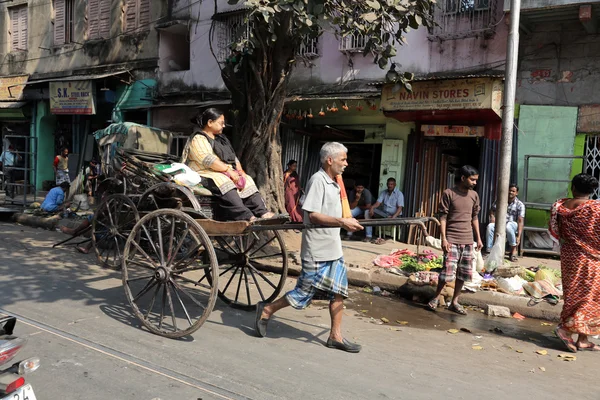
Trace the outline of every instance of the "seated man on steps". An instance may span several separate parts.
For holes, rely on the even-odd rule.
[[[354,189],[349,192],[348,198],[352,216],[354,218],[368,218],[365,214],[370,210],[373,198],[371,192],[365,188],[362,182],[358,181],[356,184]],[[345,240],[349,240],[353,233],[348,231],[345,237],[342,238]],[[363,241],[369,241],[372,239],[364,237]]]
[[[402,215],[404,204],[404,195],[396,187],[396,179],[391,177],[387,181],[387,189],[381,192],[376,203],[372,205],[369,211],[365,213],[365,219],[378,218],[396,218]],[[373,227],[366,227],[366,240],[371,240],[372,236]],[[371,243],[380,244],[384,242],[380,239],[371,241],[373,242]]]
[[[517,260],[517,248],[520,243],[524,226],[525,206],[517,197],[519,189],[515,182],[509,185],[508,204],[506,219],[506,240],[511,248],[510,259],[513,262]],[[487,247],[486,251],[490,252],[494,243],[496,202],[494,203],[491,208],[489,216],[490,222],[487,227],[486,234]]]

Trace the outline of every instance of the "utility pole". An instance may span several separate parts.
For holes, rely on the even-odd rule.
[[[505,243],[506,239],[506,220],[508,201],[508,193],[510,181],[514,119],[518,57],[519,39],[519,32],[521,0],[511,0],[510,15],[510,29],[507,44],[506,64],[505,73],[505,81],[503,99],[502,131],[499,166],[499,177],[497,185],[497,191],[495,223],[495,243]]]

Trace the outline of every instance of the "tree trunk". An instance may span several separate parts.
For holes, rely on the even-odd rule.
[[[237,136],[233,142],[238,144],[236,149],[243,168],[255,181],[269,211],[278,212],[285,212],[281,138],[279,132],[279,127],[284,108],[288,81],[292,68],[296,45],[288,45],[298,39],[293,38],[289,41],[283,40],[272,49],[265,46],[255,49],[252,56],[244,57],[240,65],[227,64],[222,70],[223,80],[232,94],[232,103]],[[290,21],[288,17],[279,26],[278,37],[290,36]],[[255,37],[267,44],[267,38],[264,31],[254,31]],[[287,47],[282,44],[287,43]]]

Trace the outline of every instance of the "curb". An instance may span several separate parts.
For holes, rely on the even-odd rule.
[[[526,317],[546,320],[551,321],[559,321],[563,306],[562,300],[555,306],[545,302],[541,302],[533,306],[528,305],[530,298],[489,291],[479,291],[474,293],[464,292],[460,294],[460,303],[464,305],[479,307],[485,310],[488,305],[508,307],[512,314],[516,312]],[[384,290],[398,292],[408,281],[407,277],[393,274],[381,269],[375,270],[371,270],[359,267],[348,262],[347,267],[348,284],[359,287],[373,286],[377,286]],[[288,269],[288,276],[296,276],[300,275],[301,267],[293,256],[291,258]]]

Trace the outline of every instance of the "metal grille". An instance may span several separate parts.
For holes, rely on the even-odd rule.
[[[368,40],[364,35],[358,34],[350,34],[340,40],[339,49],[341,51],[358,52],[362,51],[365,47]]]
[[[318,38],[312,38],[306,37],[302,42],[298,51],[298,56],[307,57],[311,58],[312,57],[319,57],[318,44]]]
[[[438,25],[433,28],[433,36],[444,39],[455,39],[478,35],[484,33],[491,34],[495,31],[497,4],[499,0],[442,0],[434,10],[434,17],[435,21]]]
[[[217,42],[217,61],[224,64],[236,49],[232,48],[233,44],[244,40],[248,40],[250,27],[247,17],[248,15],[246,11],[228,16],[222,19],[215,21],[215,27]]]
[[[586,144],[584,160],[584,169],[585,173],[592,175],[600,180],[600,135],[591,135],[587,137]],[[595,199],[600,199],[600,188],[594,192],[592,197]]]

